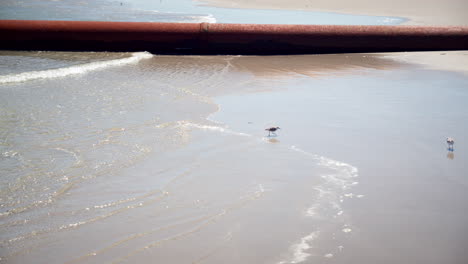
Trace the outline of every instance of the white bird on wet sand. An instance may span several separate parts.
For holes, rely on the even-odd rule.
[[[276,135],[276,131],[280,129],[280,127],[272,127],[265,129],[265,130],[269,132],[268,136],[272,135],[271,134],[272,132],[275,136]]]
[[[448,149],[453,151],[454,141],[454,139],[450,137],[447,137],[446,141],[448,145]]]

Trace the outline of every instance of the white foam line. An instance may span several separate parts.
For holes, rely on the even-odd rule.
[[[399,21],[402,19],[396,18],[386,17],[384,18],[379,20],[379,22],[386,24],[394,24],[394,23]]]
[[[201,22],[208,23],[217,23],[217,21],[215,17],[211,14],[209,14],[205,16],[195,16],[189,17],[195,20],[194,21],[194,22],[203,23]]]
[[[321,156],[307,152],[295,146],[291,146],[290,149],[308,156],[318,161],[320,165],[334,170],[339,173],[335,174],[324,175],[321,177],[330,183],[333,183],[338,186],[341,186],[343,190],[349,189],[350,187],[358,184],[357,181],[352,180],[352,178],[358,177],[358,169],[355,167],[349,164],[331,159]]]
[[[50,79],[64,77],[74,75],[84,74],[88,72],[102,69],[112,67],[138,63],[140,60],[147,59],[153,57],[153,55],[147,52],[137,52],[132,54],[132,56],[125,58],[103,61],[94,62],[71,66],[62,68],[45,70],[41,71],[37,71],[23,72],[23,73],[0,76],[0,84],[14,83],[18,82],[22,82],[40,79]]]
[[[295,244],[291,247],[291,249],[293,253],[291,260],[287,261],[282,261],[277,264],[283,264],[290,263],[292,264],[304,262],[311,254],[306,252],[308,249],[312,248],[311,242],[316,239],[317,239],[319,235],[319,231],[315,231],[306,236],[302,238],[301,239],[299,243]]]
[[[178,124],[179,126],[186,127],[196,128],[201,130],[219,132],[224,133],[241,136],[246,136],[250,137],[251,135],[245,133],[237,132],[230,130],[229,129],[217,126],[203,125],[189,122],[183,121],[179,121]]]
[[[314,188],[318,192],[313,204],[308,207],[305,211],[305,215],[311,217],[322,217],[321,210],[324,206],[336,212],[332,217],[334,218],[341,217],[344,213],[340,203],[346,198],[350,199],[356,196],[352,192],[346,191],[359,183],[355,179],[358,175],[358,169],[352,165],[307,152],[295,146],[291,146],[290,149],[307,156],[318,162],[319,165],[331,169],[331,172],[321,176],[324,182]],[[293,245],[290,249],[292,256],[291,260],[279,262],[279,264],[304,262],[313,254],[311,242],[318,237],[318,231],[316,231],[302,238],[299,243]],[[340,230],[345,233],[349,233],[353,231],[346,223]],[[328,258],[334,257],[334,253],[329,253],[322,256]]]
[[[208,15],[198,15],[186,16],[194,21],[191,22],[198,23],[203,23],[201,22],[210,23],[217,23],[217,21],[215,17],[211,14],[206,14]],[[147,12],[151,12],[161,14],[171,14],[182,15],[186,15],[186,13],[176,12],[170,12],[164,11],[166,12],[161,12],[157,10],[147,10]],[[181,21],[179,22],[175,22],[178,23],[185,23],[188,21]]]

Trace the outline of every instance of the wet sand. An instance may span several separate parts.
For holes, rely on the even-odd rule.
[[[252,130],[240,116],[249,116],[249,122],[255,124],[273,115],[271,123],[261,125],[280,124],[288,129],[282,131],[282,138],[296,142],[300,142],[321,153],[349,162],[359,168],[360,182],[350,200],[346,201],[353,224],[351,239],[345,241],[334,252],[321,255],[329,260],[315,260],[319,263],[466,263],[468,257],[464,251],[468,230],[464,225],[468,218],[463,208],[468,198],[464,193],[467,185],[462,164],[468,160],[465,154],[443,151],[442,139],[445,134],[456,133],[463,139],[467,129],[463,124],[468,119],[461,101],[455,103],[457,97],[464,93],[463,84],[453,91],[452,80],[457,79],[466,82],[467,56],[465,51],[448,52],[387,53],[374,55],[400,63],[408,63],[403,67],[386,67],[383,79],[375,72],[364,77],[357,71],[354,79],[361,79],[360,83],[342,83],[339,88],[333,85],[334,81],[343,82],[349,77],[327,79],[317,86],[309,87],[310,91],[291,96],[294,92],[272,95],[256,95],[220,99],[220,104],[224,106],[224,114],[220,113],[220,119],[248,131]],[[465,3],[457,2],[392,2],[365,4],[329,1],[294,1],[287,4],[268,1],[221,1],[208,2],[227,7],[311,9],[346,13],[400,16],[411,19],[406,24],[443,25],[467,25],[467,20],[460,10],[466,10]],[[464,75],[423,70],[430,69],[458,72]],[[334,244],[335,238],[322,241],[321,246]],[[334,103],[339,97],[344,101],[340,104]],[[373,79],[381,79],[369,86]],[[355,199],[361,195],[364,199]]]
[[[467,147],[464,141],[468,119],[467,110],[463,102],[466,98],[466,77],[460,74],[427,70],[408,65],[396,68],[377,70],[367,68],[355,69],[353,74],[316,76],[293,81],[287,86],[289,91],[221,97],[217,100],[223,109],[212,117],[244,133],[260,133],[261,128],[270,125],[282,126],[278,139],[281,144],[290,144],[349,163],[359,169],[359,184],[348,192],[343,207],[351,223],[346,239],[331,238],[317,239],[316,248],[335,247],[328,254],[321,250],[321,257],[304,263],[446,263],[464,263],[468,258],[464,251],[468,230],[465,225],[468,216],[463,209],[468,198],[466,194],[467,180],[464,174],[467,157],[463,150]],[[461,141],[455,153],[447,151],[444,142],[445,135],[457,133]],[[284,86],[271,82],[272,86]]]

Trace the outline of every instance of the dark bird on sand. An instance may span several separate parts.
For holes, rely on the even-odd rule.
[[[446,141],[448,145],[449,150],[453,150],[454,143],[454,139],[450,137],[447,137]]]
[[[272,135],[271,134],[272,132],[275,136],[276,135],[276,131],[280,129],[280,127],[272,127],[265,129],[265,130],[269,132],[268,136]]]

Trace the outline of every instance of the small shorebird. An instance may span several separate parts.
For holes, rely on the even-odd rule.
[[[276,131],[281,128],[279,127],[272,127],[265,129],[265,130],[269,132],[268,136],[272,135],[271,134],[272,132],[275,136],[276,135]]]
[[[448,145],[448,149],[452,151],[453,151],[454,141],[454,139],[450,137],[447,137],[446,141]]]

